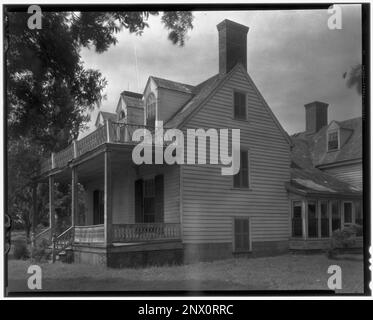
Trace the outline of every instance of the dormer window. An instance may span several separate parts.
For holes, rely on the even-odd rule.
[[[338,130],[336,130],[328,132],[328,151],[332,151],[340,149],[339,148],[339,134]]]
[[[154,94],[152,93],[147,97],[146,104],[146,125],[154,128],[155,127],[156,115],[156,99]]]
[[[122,110],[119,115],[119,120],[121,120],[125,119],[125,114],[124,110]]]

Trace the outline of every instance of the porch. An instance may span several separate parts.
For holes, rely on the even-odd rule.
[[[109,252],[142,246],[158,250],[179,248],[181,241],[179,206],[179,167],[162,165],[135,165],[132,160],[132,150],[136,144],[131,139],[131,133],[136,127],[124,124],[114,124],[109,121],[89,135],[78,141],[59,153],[52,155],[50,160],[42,166],[41,174],[36,183],[49,183],[49,230],[43,233],[52,241],[55,254],[69,248],[75,251],[87,252],[95,248],[102,254],[107,256]],[[71,195],[71,217],[70,226],[62,233],[56,232],[56,208],[55,199],[57,182],[70,185]]]

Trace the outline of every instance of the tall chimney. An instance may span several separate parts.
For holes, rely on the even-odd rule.
[[[322,102],[316,101],[312,102],[305,105],[306,113],[306,133],[312,134],[317,132],[324,126],[328,124],[328,104]]]
[[[219,73],[224,74],[228,73],[237,63],[242,63],[246,70],[247,68],[247,34],[249,29],[248,27],[229,20],[225,19],[217,25],[219,36]]]

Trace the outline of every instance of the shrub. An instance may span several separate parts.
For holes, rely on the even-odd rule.
[[[48,260],[48,259],[50,252],[49,248],[50,244],[50,241],[46,239],[42,239],[32,250],[32,259],[37,262],[39,262],[43,260]]]
[[[28,250],[27,245],[24,241],[17,241],[16,243],[15,241],[13,255],[15,259],[19,260],[21,259],[25,259],[29,258],[29,254]]]
[[[330,242],[330,246],[327,251],[327,257],[330,258],[335,258],[337,253],[337,249],[340,248],[348,248],[352,246],[356,243],[356,236],[362,232],[362,228],[360,225],[352,224],[342,229],[335,230],[332,235]]]

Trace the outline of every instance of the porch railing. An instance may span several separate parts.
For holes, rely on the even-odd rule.
[[[167,240],[180,239],[180,224],[176,223],[139,223],[135,224],[114,224],[112,230],[113,228],[113,233],[112,242],[133,242],[142,241],[163,240]]]
[[[71,160],[80,156],[88,152],[105,143],[134,143],[132,136],[134,131],[142,128],[150,131],[154,131],[153,127],[136,124],[127,124],[108,121],[104,125],[99,127],[94,131],[81,139],[74,142],[66,148],[57,153],[53,153],[50,158],[44,160],[41,164],[40,174],[42,174],[56,168],[62,168],[68,165]]]
[[[103,243],[105,238],[104,237],[104,226],[105,225],[101,224],[100,225],[82,226],[75,226],[75,231],[74,242],[81,243]]]

